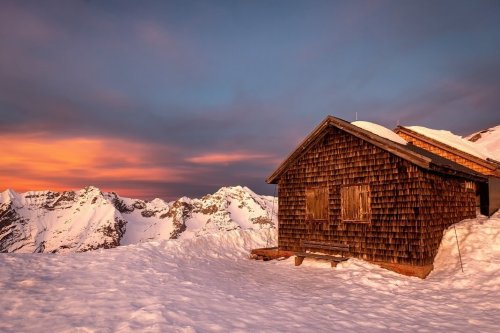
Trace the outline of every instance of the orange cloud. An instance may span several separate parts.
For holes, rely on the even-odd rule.
[[[228,164],[236,162],[265,159],[269,158],[269,155],[253,153],[237,152],[231,153],[211,153],[192,157],[187,159],[187,161],[198,164]]]
[[[64,181],[77,179],[86,185],[98,185],[102,182],[139,181],[137,182],[172,181],[184,180],[187,175],[187,171],[163,166],[157,160],[158,156],[167,156],[174,151],[171,147],[126,141],[120,139],[100,138],[96,139],[78,138],[57,139],[36,135],[0,135],[0,188],[12,188],[18,191],[51,189],[52,190],[64,190],[72,187]],[[120,190],[114,188],[106,190]]]

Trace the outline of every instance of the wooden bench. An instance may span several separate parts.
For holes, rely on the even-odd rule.
[[[349,246],[344,244],[336,243],[326,243],[310,241],[304,241],[303,245],[305,252],[300,252],[295,254],[295,266],[301,265],[303,261],[306,257],[311,258],[330,261],[332,267],[336,267],[336,265],[340,262],[348,260],[348,258],[344,257],[344,253],[349,251]],[[308,250],[312,251],[317,250],[324,250],[340,252],[342,256],[334,255],[323,254],[313,253],[307,252]]]

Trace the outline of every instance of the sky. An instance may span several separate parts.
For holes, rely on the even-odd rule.
[[[91,185],[133,198],[173,200],[181,196],[199,197],[223,186],[244,185],[261,194],[273,194],[274,185],[265,184],[265,179],[311,130],[329,114],[350,121],[357,119],[374,122],[392,129],[398,124],[443,129],[464,135],[500,124],[500,1],[494,1],[208,1],[17,1],[3,0],[0,4],[0,191],[10,188],[16,191],[77,189]]]

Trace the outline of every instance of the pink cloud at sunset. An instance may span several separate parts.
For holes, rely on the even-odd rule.
[[[110,138],[71,138],[57,139],[38,136],[18,135],[2,135],[0,139],[0,182],[3,188],[11,188],[17,191],[38,190],[50,189],[55,190],[64,190],[91,185],[102,186],[101,184],[115,181],[119,184],[126,181],[152,182],[159,181],[182,181],[187,175],[188,171],[164,167],[157,162],[156,155],[168,155],[172,149],[164,146],[158,146]],[[123,190],[128,193],[140,195],[142,192],[118,186],[103,190]]]
[[[219,153],[212,153],[196,156],[187,159],[189,160],[187,161],[197,164],[215,165],[216,164],[225,164],[225,165],[237,162],[268,159],[271,157],[265,154],[240,152],[226,153],[221,152]]]

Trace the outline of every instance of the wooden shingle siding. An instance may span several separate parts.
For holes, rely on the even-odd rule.
[[[350,250],[348,255],[369,260],[418,265],[431,264],[438,248],[444,229],[453,223],[475,216],[474,206],[475,196],[473,192],[466,189],[462,179],[438,174],[420,167],[359,138],[347,133],[336,127],[330,127],[325,135],[292,164],[287,169],[279,180],[279,249],[289,251],[304,251],[301,245],[303,241],[313,241],[339,243],[348,245]],[[355,223],[342,221],[341,204],[341,188],[361,185],[369,186],[369,206],[370,223]],[[328,187],[328,219],[322,222],[312,223],[306,218],[306,190],[326,183]]]

